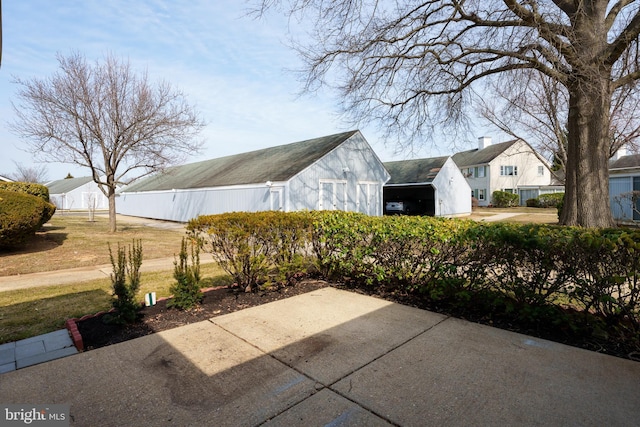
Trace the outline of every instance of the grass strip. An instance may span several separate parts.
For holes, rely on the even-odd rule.
[[[110,309],[112,289],[110,278],[101,279],[65,285],[30,288],[4,292],[0,292],[0,344],[23,339],[62,329],[67,318],[76,318]],[[143,301],[145,293],[156,292],[157,298],[170,296],[170,287],[174,283],[173,270],[152,272],[143,272],[138,300]],[[201,284],[203,288],[230,284],[230,279],[217,264],[201,264],[203,279]]]

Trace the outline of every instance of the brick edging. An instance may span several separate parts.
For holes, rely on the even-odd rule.
[[[70,318],[65,321],[65,327],[68,331],[74,344],[74,345],[79,352],[84,352],[84,345],[83,340],[78,328],[78,322],[91,318],[101,316],[108,313],[115,311],[113,308],[108,311],[103,311],[93,314],[86,315],[79,318]],[[227,288],[229,286],[218,286],[214,287],[204,288],[200,290],[203,293],[220,289]],[[156,304],[158,302],[167,300],[173,297],[173,295],[166,297],[162,297],[156,300]]]

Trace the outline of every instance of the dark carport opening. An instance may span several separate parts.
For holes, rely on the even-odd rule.
[[[435,216],[435,193],[433,185],[426,185],[394,186],[385,186],[383,189],[383,201],[385,209],[385,215],[401,213],[415,215],[424,215]],[[404,209],[403,212],[391,211],[387,211],[386,207],[388,202],[403,202]]]

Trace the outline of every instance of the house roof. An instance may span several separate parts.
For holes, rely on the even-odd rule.
[[[46,184],[49,190],[49,194],[58,194],[67,193],[75,189],[92,181],[92,177],[88,176],[89,177],[83,177],[63,179],[50,182]]]
[[[142,180],[127,187],[126,192],[153,191],[192,188],[202,188],[261,183],[269,181],[284,181],[288,180],[318,160],[360,131],[355,130],[347,132],[274,147],[169,168],[164,172]]]
[[[0,181],[5,182],[13,182],[13,180],[7,177],[0,175]]]
[[[444,155],[444,157],[428,158],[388,162],[384,163],[384,166],[390,174],[392,178],[385,185],[417,183],[431,183],[435,178],[449,157]]]
[[[640,168],[640,154],[636,154],[632,155],[629,155],[621,157],[615,161],[611,161],[609,165],[609,169],[623,169]]]
[[[482,150],[476,149],[460,152],[453,155],[452,157],[455,163],[460,167],[468,167],[468,166],[485,164],[489,163],[519,140],[513,140],[505,142],[490,145]]]

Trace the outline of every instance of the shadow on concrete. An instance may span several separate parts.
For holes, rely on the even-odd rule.
[[[222,426],[293,425],[632,425],[640,415],[638,380],[640,376],[640,364],[463,321],[331,288],[268,304],[3,375],[0,382],[0,401],[7,403],[62,403],[71,405],[72,425],[211,425]]]

